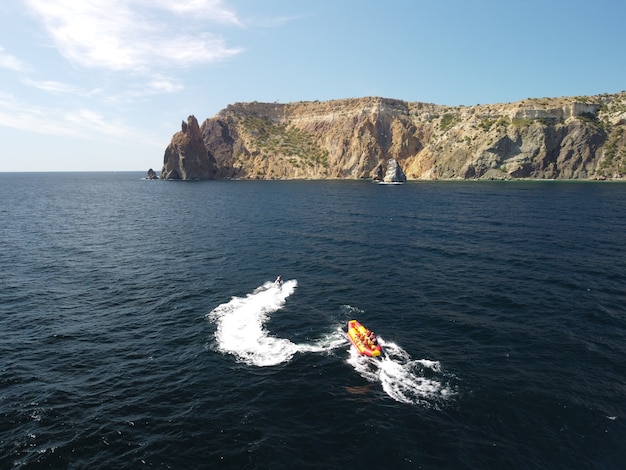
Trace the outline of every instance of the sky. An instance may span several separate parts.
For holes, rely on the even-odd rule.
[[[0,6],[0,171],[135,171],[160,170],[166,146],[190,114],[201,123],[232,103],[254,101],[283,103],[374,96],[455,106],[513,102],[529,98],[592,95],[626,90],[626,3],[622,0],[383,0],[3,0]]]

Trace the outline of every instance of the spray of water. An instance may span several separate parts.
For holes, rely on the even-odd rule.
[[[272,336],[264,326],[273,313],[283,308],[288,297],[293,294],[297,286],[297,280],[284,281],[280,286],[271,282],[266,282],[245,297],[233,297],[229,302],[219,305],[207,315],[207,319],[216,324],[216,339],[217,349],[221,352],[235,356],[240,362],[259,367],[272,366],[287,362],[298,352],[320,353],[348,347],[349,351],[348,363],[366,380],[380,383],[384,391],[393,399],[402,403],[436,407],[444,400],[453,394],[451,388],[445,384],[440,362],[428,360],[413,360],[407,352],[393,342],[388,342],[378,336],[384,352],[381,357],[373,358],[358,355],[356,349],[350,345],[342,325],[332,332],[314,342],[307,344],[297,344],[287,339]],[[351,314],[356,309],[350,308]]]
[[[245,297],[234,297],[228,302],[220,305],[207,314],[207,318],[217,325],[215,336],[217,344],[217,349],[221,352],[234,355],[241,362],[259,367],[272,366],[287,362],[298,352],[322,352],[329,351],[345,344],[345,337],[336,333],[332,333],[314,342],[306,344],[296,344],[287,339],[275,337],[264,326],[273,313],[283,308],[288,297],[293,294],[297,286],[297,280],[283,281],[281,286],[271,282],[266,282]]]
[[[265,328],[265,324],[272,313],[282,308],[287,298],[294,292],[297,285],[296,279],[284,282],[281,286],[267,282],[245,297],[233,297],[229,302],[219,305],[207,315],[208,319],[216,323],[217,329],[215,334],[218,348],[221,352],[234,355],[239,360],[250,365],[263,366],[272,366],[288,361],[298,350],[297,345],[286,339],[272,337]]]
[[[426,360],[413,360],[407,352],[393,342],[387,342],[378,335],[378,339],[383,348],[384,354],[378,358],[371,358],[359,355],[355,348],[351,347],[348,361],[361,376],[371,382],[379,382],[386,393],[393,399],[402,403],[438,408],[442,403],[453,395],[453,389],[446,383],[447,379],[438,361]]]

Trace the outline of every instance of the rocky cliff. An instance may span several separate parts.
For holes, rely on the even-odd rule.
[[[162,177],[173,179],[246,178],[262,179],[320,178],[377,178],[390,159],[396,160],[408,179],[623,179],[626,173],[626,92],[585,97],[530,99],[515,103],[453,107],[373,97],[322,102],[276,103],[239,103],[231,105],[200,125],[191,115],[165,151]]]
[[[161,173],[161,178],[170,179],[212,179],[217,175],[218,171],[217,165],[214,157],[205,147],[197,120],[194,116],[189,116],[187,122],[183,121],[181,126],[181,130],[174,135],[164,154],[164,161]]]

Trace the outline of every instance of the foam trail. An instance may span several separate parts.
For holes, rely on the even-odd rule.
[[[287,298],[294,292],[297,285],[297,280],[284,281],[281,288],[271,282],[267,282],[245,297],[234,297],[228,302],[220,305],[207,314],[207,318],[217,324],[216,336],[218,351],[234,355],[239,360],[250,365],[262,366],[271,366],[289,361],[300,348],[289,340],[270,336],[264,326],[270,315],[283,307]]]
[[[379,342],[383,346],[384,354],[379,358],[370,358],[359,355],[354,347],[350,347],[350,356],[348,361],[362,377],[371,382],[380,382],[384,391],[393,399],[402,403],[436,407],[443,401],[450,397],[453,393],[450,387],[442,382],[443,376],[440,363],[436,361],[426,360],[412,360],[409,354],[394,343],[387,343],[379,336]]]
[[[345,334],[339,325],[335,331],[321,338],[312,344],[303,344],[297,345],[299,352],[329,352],[335,349],[344,347],[348,341]]]

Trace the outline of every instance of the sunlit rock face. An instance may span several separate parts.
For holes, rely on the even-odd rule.
[[[383,181],[388,183],[399,182],[406,182],[407,178],[402,169],[398,163],[396,159],[389,159],[387,163],[387,167],[385,176],[383,177]]]
[[[192,115],[173,138],[165,152],[162,178],[182,179],[238,178],[261,179],[356,179],[363,178],[384,179],[389,159],[394,161],[407,179],[622,179],[626,173],[626,92],[585,97],[529,99],[514,103],[467,106],[445,106],[373,97],[318,102],[278,103],[235,103],[199,125]]]

